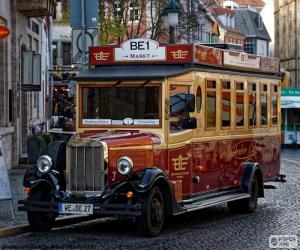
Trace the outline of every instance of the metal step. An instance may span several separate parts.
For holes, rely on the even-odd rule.
[[[188,212],[197,210],[213,206],[221,204],[228,202],[237,200],[242,199],[249,198],[250,196],[249,194],[241,193],[232,194],[224,195],[210,199],[208,199],[201,201],[196,202],[192,204],[188,204],[184,205],[184,208],[186,208]]]

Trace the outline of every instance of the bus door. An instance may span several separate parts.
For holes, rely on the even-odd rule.
[[[189,141],[192,137],[192,131],[182,129],[182,119],[188,115],[185,110],[185,102],[183,96],[189,93],[189,86],[185,85],[171,85],[170,88],[169,100],[170,108],[169,122],[168,143],[168,155],[169,177],[170,181],[174,184],[176,189],[176,194],[180,190],[182,196],[187,196],[191,195],[192,181],[191,174],[193,161],[192,148],[192,143]]]
[[[183,142],[178,144],[174,142],[181,140],[175,135],[170,135],[169,142],[171,139],[172,143],[169,146],[168,154],[169,176],[170,181],[175,185],[177,190],[181,190],[182,196],[187,196],[191,195],[191,189],[192,181],[191,174],[193,161],[192,150],[192,144],[186,144]]]

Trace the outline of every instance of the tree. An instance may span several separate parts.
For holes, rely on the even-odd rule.
[[[100,11],[99,15],[100,19],[100,44],[122,43],[125,40],[138,37],[148,37],[156,40],[160,40],[166,37],[166,30],[164,26],[164,20],[161,15],[161,11],[167,0],[133,0],[129,1],[121,0],[117,1],[109,0],[99,0]]]

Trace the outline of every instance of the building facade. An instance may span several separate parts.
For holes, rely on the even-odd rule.
[[[46,16],[51,16],[54,12],[56,4],[55,0],[38,1],[22,0],[2,0],[0,3],[0,24],[6,26],[10,31],[10,35],[6,38],[0,40],[0,134],[4,143],[4,152],[6,159],[7,166],[10,168],[18,165],[20,159],[27,157],[27,139],[33,127],[38,126],[41,130],[46,118],[46,105],[45,101],[49,93],[48,87],[49,41],[49,35],[51,23],[49,18],[43,18]],[[32,57],[27,56],[32,54]]]
[[[274,51],[275,57],[278,57],[280,59],[281,67],[286,70],[290,73],[290,79],[288,87],[293,88],[300,88],[299,65],[299,40],[300,42],[299,35],[300,31],[299,26],[300,16],[299,12],[300,8],[300,1],[288,0],[279,0],[275,2],[274,10],[275,16],[275,47]]]
[[[239,28],[240,32],[245,36],[244,46],[244,50],[246,53],[259,55],[260,56],[269,56],[269,43],[271,39],[260,15],[256,10],[248,9],[240,9],[235,11],[235,20],[236,24]]]

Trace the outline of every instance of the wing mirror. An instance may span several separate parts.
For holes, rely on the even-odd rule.
[[[185,110],[188,112],[194,112],[195,110],[195,95],[193,94],[185,94]]]
[[[187,117],[189,118],[184,118],[182,121],[182,128],[185,129],[193,129],[197,128],[197,119],[194,117]]]

